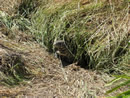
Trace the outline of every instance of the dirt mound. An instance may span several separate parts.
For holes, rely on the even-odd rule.
[[[90,70],[86,70],[75,64],[72,64],[63,68],[59,59],[55,58],[53,54],[48,53],[45,49],[35,42],[27,41],[22,41],[18,42],[14,40],[9,39],[5,36],[4,38],[0,39],[0,55],[6,55],[3,57],[8,58],[7,66],[9,64],[10,60],[17,61],[15,62],[19,61],[16,59],[20,58],[20,62],[24,63],[26,68],[34,76],[32,77],[31,75],[31,80],[24,80],[19,84],[21,85],[9,88],[0,84],[0,97],[8,96],[9,97],[34,97],[45,98],[59,97],[60,98],[69,98],[84,97],[82,98],[87,97],[89,98],[97,96],[100,98],[105,95],[104,94],[109,88],[105,86],[106,82],[108,82],[112,77],[111,78],[108,74],[102,73],[98,73],[100,72]],[[25,61],[21,60],[21,55],[24,60]],[[6,54],[10,53],[9,54],[9,55]],[[21,71],[21,70],[22,69],[18,70]]]
[[[104,85],[106,81],[105,76],[97,73],[98,72],[89,71],[79,67],[74,64],[72,64],[64,68],[61,66],[61,62],[51,54],[47,53],[44,48],[42,48],[37,44],[34,42],[16,42],[13,40],[8,39],[7,41],[4,37],[0,42],[0,48],[1,64],[7,67],[1,67],[5,69],[10,69],[10,64],[16,65],[16,64],[20,62],[21,66],[25,64],[28,69],[36,76],[30,80],[32,81],[27,81],[21,82],[21,86],[17,86],[10,89],[8,87],[0,85],[1,90],[0,91],[0,96],[7,96],[12,97],[16,96],[23,97],[27,96],[40,97],[42,98],[43,96],[46,97],[73,97],[80,96],[84,97],[93,96],[103,96],[105,91],[107,90],[104,86]],[[20,66],[18,72],[23,72],[23,71],[21,67]],[[24,60],[21,60],[21,56],[22,56]],[[8,61],[5,64],[4,61]],[[15,71],[17,74],[17,69]],[[15,53],[19,53],[19,55],[17,54]],[[13,75],[15,75],[14,72]]]
[[[25,60],[24,62],[31,71],[34,75],[35,73],[35,77],[30,80],[32,81],[24,81],[24,83],[21,83],[21,86],[17,86],[10,89],[7,87],[0,85],[1,90],[0,91],[0,96],[19,97],[40,97],[42,98],[43,96],[48,98],[49,97],[65,97],[69,98],[78,97],[76,96],[82,97],[103,96],[107,89],[104,85],[108,78],[109,79],[111,78],[107,75],[104,75],[99,73],[88,70],[86,70],[77,66],[74,64],[72,64],[64,68],[61,65],[61,64],[60,60],[56,59],[53,55],[46,52],[44,48],[41,48],[38,44],[32,43],[22,42],[16,43],[16,42],[12,40],[8,41],[10,40],[3,41],[5,40],[0,40],[0,43],[10,47],[11,48],[13,47],[12,51],[13,50],[18,53],[22,55]],[[6,50],[2,49],[0,50],[5,54],[11,50],[5,49]],[[4,56],[11,59],[7,60],[9,61],[13,59],[13,57],[11,56]],[[16,57],[17,58],[13,60],[15,61],[20,56],[15,55]]]

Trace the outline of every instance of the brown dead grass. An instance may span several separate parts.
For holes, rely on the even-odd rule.
[[[61,62],[52,55],[45,51],[45,49],[41,47],[37,44],[34,42],[22,42],[18,43],[12,40],[8,40],[10,39],[6,40],[1,40],[0,43],[2,43],[7,46],[14,49],[15,50],[23,52],[26,55],[23,55],[25,62],[31,70],[35,75],[35,76],[31,81],[27,81],[19,86],[9,88],[4,86],[0,85],[0,96],[17,97],[28,97],[33,98],[31,97],[46,98],[50,98],[54,97],[63,98],[88,98],[96,96],[100,96],[99,98],[102,96],[106,96],[104,94],[108,89],[108,87],[105,87],[106,82],[112,78],[108,75],[103,73],[99,73],[96,71],[86,70],[77,66],[74,64],[72,64],[66,67],[65,68],[61,67]],[[16,47],[18,48],[14,48],[14,46]]]
[[[0,10],[3,11],[4,11],[11,15],[14,14],[14,13],[21,2],[21,0],[0,0]]]
[[[61,67],[61,62],[57,59],[51,54],[47,53],[44,48],[40,47],[39,45],[34,42],[25,42],[27,41],[16,42],[15,40],[7,39],[9,38],[4,38],[0,40],[0,44],[1,44],[9,48],[9,52],[10,50],[14,50],[16,52],[21,53],[25,60],[25,63],[31,71],[35,76],[31,81],[25,82],[25,84],[21,84],[21,86],[12,87],[10,88],[0,85],[0,96],[8,96],[12,97],[16,96],[18,97],[23,96],[23,97],[27,96],[40,97],[42,98],[44,95],[44,98],[58,97],[61,98],[74,98],[78,96],[78,97],[97,96],[103,96],[107,88],[104,86],[107,78],[109,79],[110,78],[108,75],[104,75],[96,72],[97,71],[86,70],[77,66],[74,64],[72,64],[64,68]],[[8,51],[8,49],[4,49],[7,51]]]
[[[35,76],[32,80],[21,83],[21,85],[9,88],[5,86],[1,85],[0,86],[0,97],[27,97],[34,98],[32,97],[45,98],[50,98],[54,97],[63,98],[90,98],[96,96],[100,96],[97,98],[104,98],[101,96],[106,96],[105,93],[109,88],[104,85],[113,78],[109,76],[110,75],[104,73],[100,73],[96,71],[88,70],[81,68],[75,64],[72,64],[64,68],[61,66],[61,62],[51,54],[49,53],[43,48],[38,44],[34,41],[28,39],[19,41],[17,41],[19,37],[20,38],[24,39],[25,36],[25,39],[29,35],[23,36],[21,38],[21,32],[19,31],[20,34],[16,35],[19,36],[14,38],[16,39],[10,39],[2,33],[3,31],[0,34],[0,45],[6,46],[8,48],[0,50],[4,52],[9,51],[7,52],[11,51],[21,54],[25,61],[25,64],[33,75]],[[125,90],[123,89],[119,91],[118,92]]]
[[[20,85],[19,86],[11,87],[11,88],[1,85],[0,86],[0,97],[24,97],[22,98],[28,97],[32,98],[36,97],[41,98],[51,98],[55,97],[62,98],[90,98],[93,96],[100,96],[97,98],[106,98],[101,96],[105,96],[104,94],[108,89],[108,87],[105,87],[106,82],[110,80],[112,78],[108,75],[103,73],[99,73],[96,71],[86,70],[82,68],[81,68],[75,64],[72,64],[66,67],[65,68],[61,67],[61,62],[51,54],[50,54],[43,48],[40,45],[33,41],[28,40],[28,35],[24,36],[24,32],[18,32],[18,37],[15,37],[14,41],[8,38],[2,33],[5,31],[1,31],[3,32],[0,32],[0,44],[4,45],[5,46],[9,48],[1,51],[8,51],[8,49],[19,53],[24,57],[25,61],[25,63],[31,71],[35,76],[32,80],[28,81],[26,81]],[[0,0],[0,4],[3,4],[0,6],[0,10],[3,10],[9,12],[13,9],[10,8],[14,8],[14,5],[18,5],[17,4],[16,0],[12,0],[12,3],[8,2],[8,0]],[[20,40],[17,38],[25,39],[27,40],[22,40],[18,41],[16,40]],[[59,2],[61,1],[57,0],[54,2]]]
[[[2,44],[11,49],[24,54],[20,54],[24,57],[25,61],[26,64],[31,71],[35,76],[31,81],[25,81],[25,83],[22,83],[21,86],[12,87],[10,88],[0,85],[0,96],[16,97],[29,97],[50,98],[54,97],[63,98],[75,98],[88,97],[88,98],[92,96],[104,96],[105,91],[109,89],[103,85],[111,78],[106,74],[102,74],[95,71],[87,70],[84,69],[79,67],[74,64],[72,64],[66,67],[65,68],[61,67],[61,62],[57,59],[51,54],[47,53],[44,48],[40,47],[39,45],[34,42],[27,42],[23,41],[21,42],[17,42],[14,40],[7,39],[3,38],[4,39],[0,40],[0,44]]]

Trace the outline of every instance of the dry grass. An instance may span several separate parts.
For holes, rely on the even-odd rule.
[[[0,28],[0,45],[3,45],[9,48],[2,51],[0,48],[0,53],[5,51],[9,49],[14,52],[20,53],[25,60],[26,67],[34,77],[29,81],[23,80],[18,88],[18,86],[9,88],[0,84],[0,97],[31,97],[50,98],[54,97],[63,98],[81,98],[88,97],[86,98],[95,97],[103,98],[104,94],[109,88],[104,86],[108,81],[112,79],[108,74],[97,71],[87,70],[80,67],[75,64],[72,64],[64,68],[61,66],[61,62],[51,54],[49,53],[43,48],[33,40],[30,40],[28,34],[25,34],[25,30],[27,32],[31,31],[31,32],[37,39],[43,45],[47,45],[48,49],[52,50],[52,44],[55,38],[62,39],[66,41],[68,46],[72,46],[76,44],[79,47],[75,48],[78,50],[76,57],[80,57],[80,54],[85,51],[92,57],[91,59],[92,63],[95,63],[96,67],[102,68],[111,66],[115,67],[115,71],[122,71],[121,65],[128,65],[128,52],[120,56],[116,55],[121,53],[116,50],[124,49],[128,49],[127,43],[129,35],[129,17],[128,6],[122,10],[122,6],[116,9],[118,11],[113,13],[113,9],[116,5],[109,6],[110,2],[106,2],[108,3],[108,9],[105,9],[101,2],[95,2],[99,0],[95,0],[91,3],[83,3],[85,2],[89,2],[89,0],[81,0],[81,6],[78,6],[77,0],[75,2],[71,2],[71,0],[62,0],[64,1],[55,0],[55,2],[51,2],[50,4],[46,5],[51,0],[45,0],[42,2],[39,0],[40,4],[44,4],[43,9],[40,7],[37,11],[32,18],[32,26],[27,25],[25,26],[26,23],[29,23],[23,18],[13,19],[9,16],[4,19],[5,21],[7,18],[7,22],[2,20],[2,23],[6,24],[5,27]],[[1,0],[2,6],[0,10],[3,10],[10,14],[14,11],[14,6],[18,6],[20,1],[11,1],[14,3],[12,4]],[[10,34],[17,35],[13,39],[5,35],[5,31],[9,32]],[[113,94],[114,95],[117,93],[129,88],[126,87],[125,89],[122,89]],[[15,28],[15,26],[22,27],[22,29]],[[117,64],[117,60],[118,56],[120,62]],[[86,39],[81,42],[81,37]],[[73,39],[70,44],[69,39]],[[27,26],[29,29],[23,29]],[[104,10],[108,10],[108,12],[104,12]],[[121,2],[117,5],[120,6]],[[13,27],[16,30],[12,30]],[[97,60],[96,63],[93,61]],[[65,1],[67,3],[64,5]],[[25,23],[23,24],[23,19]],[[12,24],[10,25],[10,20]],[[82,46],[87,45],[82,48]],[[108,72],[107,68],[106,68],[107,72]]]
[[[26,59],[25,63],[29,66],[27,67],[37,76],[30,81],[31,82],[27,81],[23,82],[20,87],[16,87],[9,89],[1,85],[0,87],[1,87],[0,95],[5,96],[15,96],[19,97],[21,96],[25,97],[29,96],[38,97],[42,97],[44,96],[46,98],[55,96],[58,97],[76,97],[99,96],[103,96],[105,91],[108,89],[104,87],[106,80],[110,78],[108,75],[104,75],[99,73],[86,70],[83,69],[73,64],[65,68],[62,68],[59,60],[55,58],[51,55],[47,53],[44,49],[35,44],[31,43],[18,43],[11,41],[10,45],[11,47],[11,44],[17,44],[16,46],[22,48],[15,48],[21,51],[26,53],[27,54],[22,56]],[[8,41],[6,42],[3,41],[1,42],[7,45]],[[16,90],[17,88],[17,92]]]
[[[3,11],[4,11],[10,14],[11,15],[13,15],[16,11],[16,10],[20,4],[21,2],[21,0],[0,0],[0,10]]]
[[[110,88],[106,87],[105,86],[106,82],[107,82],[113,78],[108,75],[100,72],[95,71],[87,70],[84,69],[79,66],[77,66],[74,64],[72,64],[64,68],[61,66],[61,62],[51,54],[47,53],[44,48],[41,47],[37,44],[33,42],[24,42],[26,41],[16,42],[15,40],[11,40],[3,38],[4,39],[0,40],[0,44],[3,44],[11,49],[12,49],[18,52],[22,52],[22,56],[24,57],[25,61],[24,63],[26,64],[28,69],[36,76],[29,81],[24,81],[19,85],[21,86],[17,86],[9,88],[5,86],[1,85],[0,86],[0,97],[8,96],[9,97],[34,97],[49,98],[53,97],[66,98],[72,98],[79,97],[77,98],[91,97],[95,97],[95,96],[100,98],[103,96],[107,96],[103,94]],[[125,90],[123,89],[121,90],[117,91],[119,92]]]
[[[120,64],[121,56],[123,57],[124,55],[128,53],[129,29],[129,6],[128,1],[120,1],[118,4],[116,0],[112,2],[97,2],[93,1],[88,4],[82,5],[79,4],[79,1],[75,0],[74,1],[70,1],[69,3],[56,4],[52,3],[39,8],[32,18],[32,27],[30,30],[37,38],[37,39],[43,46],[48,48],[49,51],[53,51],[53,42],[56,40],[64,40],[68,48],[75,57],[75,61],[81,62],[85,63],[85,67],[100,69],[105,69],[106,72],[108,72],[119,68],[120,66],[119,71],[122,69],[122,65]]]

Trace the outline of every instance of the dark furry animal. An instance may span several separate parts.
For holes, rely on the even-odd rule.
[[[61,61],[69,64],[73,63],[74,59],[74,57],[70,50],[68,49],[65,43],[65,41],[61,40],[57,40],[59,41],[55,41],[53,45],[53,48],[57,57],[61,59]]]

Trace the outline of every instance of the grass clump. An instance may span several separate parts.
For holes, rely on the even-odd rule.
[[[18,8],[18,12],[17,10],[18,14],[19,14],[27,18],[29,18],[30,14],[34,11],[36,10],[34,9],[38,6],[38,2],[41,0],[22,0]]]
[[[4,54],[1,56],[0,57],[0,67],[1,65],[0,70],[0,79],[1,83],[6,84],[4,85],[8,85],[12,86],[10,85],[15,85],[19,84],[19,83],[24,81],[25,80],[29,79],[30,78],[29,76],[31,75],[27,69],[24,63],[24,62],[23,58],[19,55],[14,53],[10,54]]]
[[[0,11],[0,28],[3,34],[4,34],[10,38],[14,38],[16,34],[17,33],[21,31],[27,31],[29,27],[30,25],[31,27],[31,25],[30,21],[22,16],[18,15],[11,16],[7,13],[3,11]]]
[[[44,46],[50,51],[53,51],[53,42],[56,40],[64,40],[68,48],[73,54],[75,57],[75,61],[77,61],[82,62],[83,66],[89,68],[103,69],[105,68],[107,72],[108,71],[113,70],[115,66],[123,66],[119,63],[124,60],[124,56],[128,59],[129,46],[128,45],[129,37],[128,26],[129,6],[128,2],[130,1],[125,0],[119,3],[120,4],[114,3],[110,4],[110,3],[99,2],[95,3],[96,2],[91,2],[90,4],[84,5],[79,5],[79,1],[73,0],[72,1],[68,3],[68,2],[61,4],[47,4],[42,7],[38,7],[40,8],[34,14],[32,18],[32,25],[31,32],[37,37],[37,41],[41,43]]]
[[[5,53],[0,51],[0,83],[6,85],[10,86],[17,85],[22,82],[28,79],[30,79],[31,74],[25,65],[24,60],[20,54],[14,53]],[[12,16],[5,12],[4,11],[0,11],[0,27],[1,33],[7,36],[9,37],[7,38],[14,39],[20,31],[24,31],[28,30],[29,25],[30,27],[30,23],[27,18],[26,20],[24,17],[16,16]],[[2,47],[4,47],[4,43],[0,44],[0,49],[1,51]],[[11,48],[10,46],[9,48]]]

